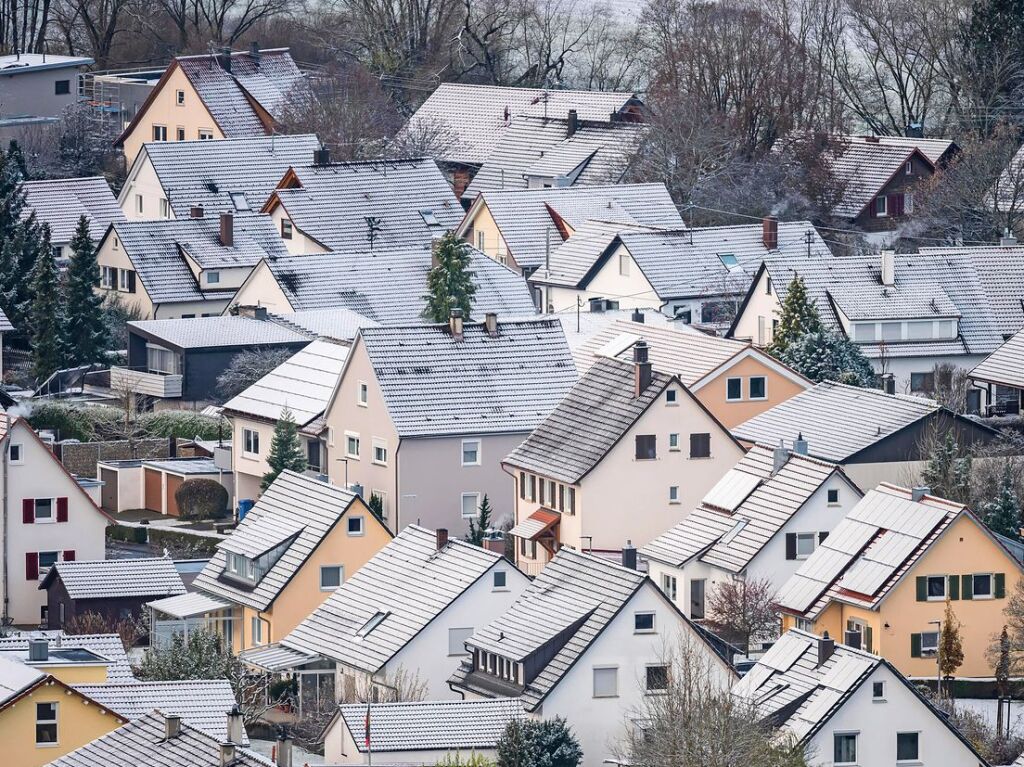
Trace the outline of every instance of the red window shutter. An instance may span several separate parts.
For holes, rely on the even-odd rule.
[[[57,522],[68,522],[68,497],[57,497]]]
[[[34,552],[28,552],[26,555],[26,579],[30,581],[36,581],[39,577],[39,560],[38,553]]]
[[[894,217],[902,215],[903,194],[891,194],[887,196],[887,212],[890,217]]]
[[[896,195],[897,209],[896,215],[900,216],[904,215],[905,211],[905,194],[901,193]]]
[[[871,219],[877,217],[877,198],[871,200],[870,204],[868,206],[868,215]]]
[[[34,499],[30,498],[23,499],[23,523],[28,524],[34,523]]]
[[[75,550],[63,550],[63,561],[68,562],[75,561]]]

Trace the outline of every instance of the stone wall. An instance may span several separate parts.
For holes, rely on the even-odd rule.
[[[176,457],[176,440],[172,438],[148,438],[135,441],[133,446],[126,440],[80,443],[58,443],[54,445],[54,453],[71,473],[83,477],[97,477],[97,462],[101,460],[155,459]]]

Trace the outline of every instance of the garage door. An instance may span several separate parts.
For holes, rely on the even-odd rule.
[[[101,469],[100,478],[104,483],[101,493],[101,504],[104,509],[111,512],[115,512],[119,511],[118,505],[118,473],[110,469]]]
[[[162,513],[163,509],[162,476],[161,472],[147,468],[145,471],[145,496],[144,500],[146,509]]]
[[[166,514],[173,516],[181,516],[175,498],[175,491],[180,487],[184,480],[180,477],[169,474],[166,477]]]

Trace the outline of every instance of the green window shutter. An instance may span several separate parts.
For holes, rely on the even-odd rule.
[[[921,633],[913,633],[910,635],[911,643],[911,658],[918,658],[922,657],[921,648]]]
[[[959,600],[959,592],[960,578],[956,575],[950,575],[948,578],[948,588],[949,598],[952,600]]]
[[[917,601],[927,601],[927,580],[925,576],[918,576],[916,579],[916,597]]]
[[[994,576],[994,597],[1000,599],[1005,598],[1005,573],[996,573]]]
[[[963,599],[968,600],[973,599],[973,574],[962,575],[962,591]]]
[[[871,626],[865,626],[865,645],[864,649],[868,652],[874,652],[873,643],[873,634]]]

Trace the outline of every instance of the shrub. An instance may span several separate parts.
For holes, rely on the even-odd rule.
[[[175,498],[181,518],[199,520],[219,517],[223,515],[228,506],[229,498],[227,490],[216,480],[201,478],[187,480],[180,485],[175,492]]]
[[[108,427],[119,420],[124,414],[119,408],[94,406],[75,406],[59,402],[44,402],[33,406],[27,420],[35,430],[48,429],[56,431],[60,439],[77,439],[84,442],[95,440]]]
[[[147,437],[174,437],[182,439],[191,439],[196,438],[212,440],[220,437],[220,418],[204,415],[198,412],[185,410],[165,410],[157,412],[143,414],[139,418],[140,426]]]

